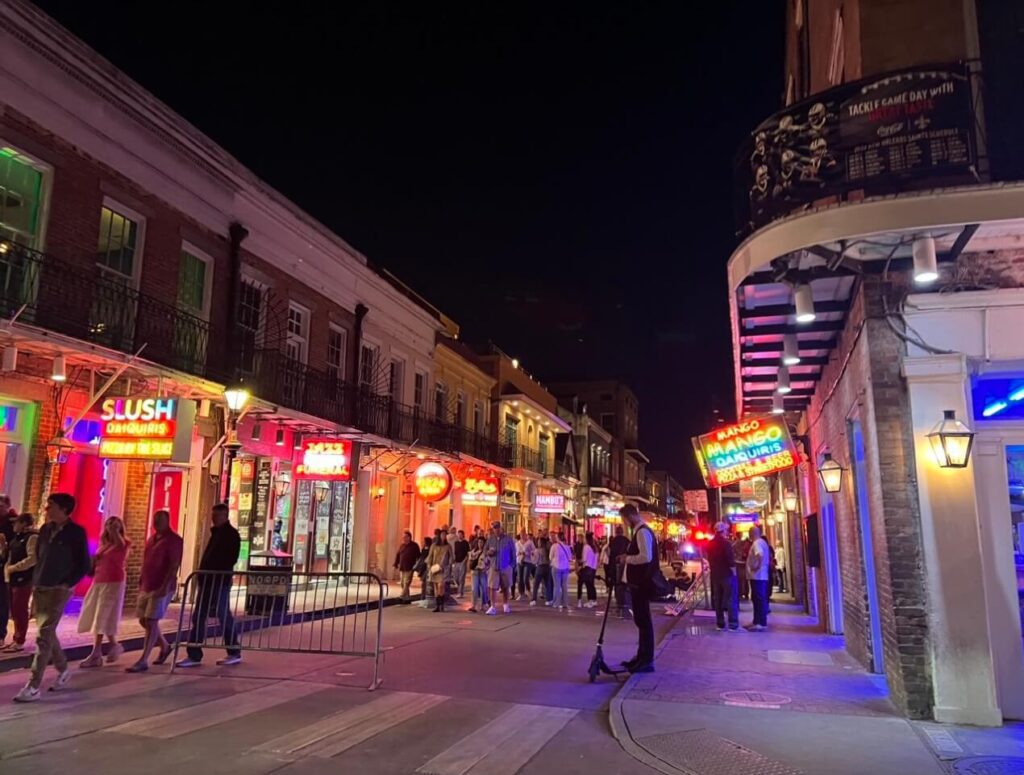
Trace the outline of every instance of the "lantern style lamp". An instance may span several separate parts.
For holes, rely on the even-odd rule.
[[[968,464],[975,433],[956,418],[954,410],[944,410],[944,417],[927,436],[939,466],[943,468],[965,468]]]
[[[314,498],[317,504],[322,503],[326,500],[330,490],[330,486],[328,482],[324,481],[317,481],[314,485]]]
[[[46,445],[46,450],[49,463],[54,464],[63,464],[67,462],[69,454],[74,450],[74,444],[61,433],[51,439]]]
[[[787,512],[793,512],[797,511],[798,505],[798,499],[795,491],[786,489],[784,493],[783,502],[784,507]]]
[[[244,408],[250,397],[249,391],[242,387],[239,386],[225,389],[224,394],[225,401],[229,410],[235,414],[240,413]]]
[[[819,477],[826,492],[832,494],[837,493],[841,490],[842,480],[845,469],[838,463],[834,461],[830,453],[826,453],[822,463],[818,470]]]
[[[290,473],[287,471],[281,471],[278,475],[274,483],[275,493],[279,498],[287,495],[290,491],[292,482]]]

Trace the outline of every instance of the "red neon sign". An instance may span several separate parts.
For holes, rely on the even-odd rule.
[[[352,442],[344,439],[337,440],[305,439],[302,446],[300,463],[296,464],[293,476],[297,479],[328,481],[349,481],[351,477]]]
[[[435,502],[444,499],[451,491],[453,483],[451,475],[447,468],[438,462],[424,462],[417,468],[414,477],[414,486],[417,493],[422,499],[428,502]]]

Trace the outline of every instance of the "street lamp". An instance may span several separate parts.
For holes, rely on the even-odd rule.
[[[281,471],[276,478],[274,486],[277,497],[281,498],[287,495],[290,491],[292,482],[290,473],[287,471]]]
[[[798,505],[798,499],[795,491],[787,489],[784,493],[783,500],[784,507],[787,512],[793,512],[797,511]]]
[[[243,410],[250,397],[249,391],[240,386],[224,389],[224,397],[229,411],[237,415]]]
[[[830,453],[825,453],[822,464],[818,469],[818,473],[823,486],[826,492],[831,494],[838,493],[841,489],[843,474],[845,470],[839,463],[833,460]]]
[[[329,483],[325,481],[317,481],[314,485],[314,498],[317,504],[323,503],[326,499],[329,493],[330,487]]]
[[[226,497],[230,500],[231,490],[231,478],[233,463],[241,446],[237,433],[237,422],[239,417],[250,397],[249,391],[240,386],[236,386],[224,389],[224,397],[228,409],[227,420],[227,429],[223,446],[227,452],[226,460],[225,487]]]
[[[956,418],[954,410],[944,410],[944,417],[927,436],[931,445],[939,466],[945,468],[965,468],[968,464],[975,433]]]
[[[63,432],[60,432],[46,444],[47,458],[50,464],[63,464],[67,462],[68,456],[74,449],[73,443],[64,436]]]

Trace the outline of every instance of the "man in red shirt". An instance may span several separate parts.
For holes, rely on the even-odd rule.
[[[138,618],[146,633],[143,649],[138,661],[126,669],[127,672],[138,673],[147,671],[149,655],[153,646],[159,644],[160,650],[154,664],[163,664],[170,655],[172,648],[160,631],[159,625],[173,596],[176,586],[178,569],[182,559],[183,539],[170,528],[170,516],[167,510],[159,510],[153,516],[154,532],[145,545],[136,608]]]

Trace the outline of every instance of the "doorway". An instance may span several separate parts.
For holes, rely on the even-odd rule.
[[[883,645],[872,530],[863,433],[860,419],[854,419],[849,422],[849,434],[854,485],[855,505],[859,529],[870,629],[871,672],[884,673]]]

